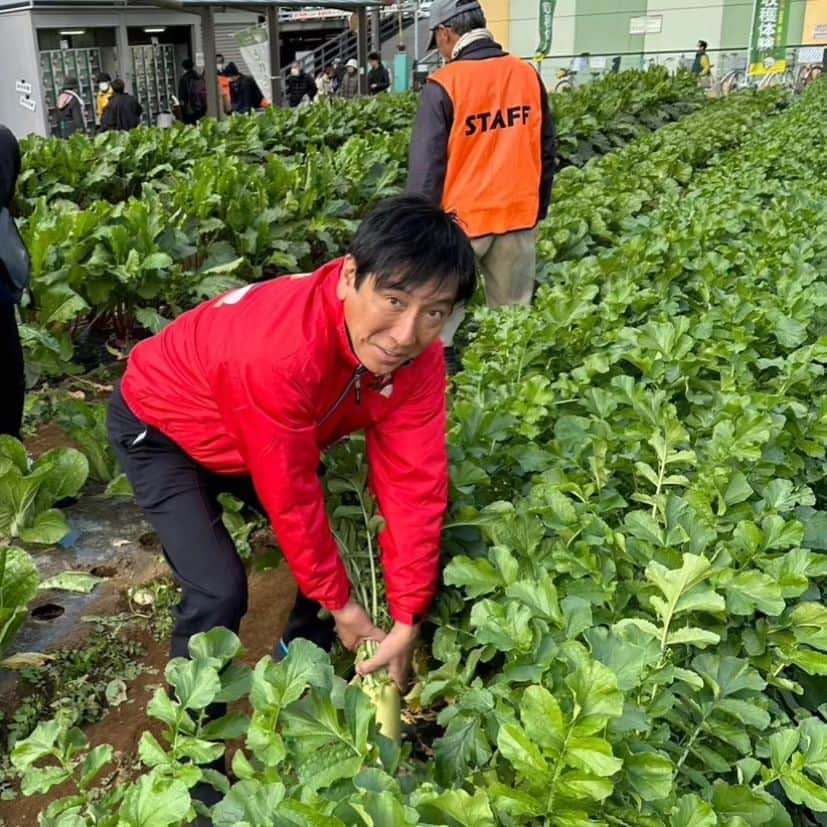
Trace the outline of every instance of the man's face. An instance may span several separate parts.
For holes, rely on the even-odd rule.
[[[369,63],[371,67],[371,68],[375,69],[379,67],[379,62],[375,60],[370,60]]]
[[[426,350],[438,337],[453,307],[455,296],[454,289],[435,282],[421,286],[409,292],[397,289],[376,288],[373,277],[368,276],[357,289],[355,285],[356,263],[349,255],[345,260],[336,295],[344,302],[345,320],[355,355],[366,369],[376,375],[387,375]]]
[[[451,32],[449,28],[443,25],[439,25],[436,29],[435,35],[436,45],[438,51],[441,57],[447,61],[451,60],[453,51],[454,41],[451,36]]]

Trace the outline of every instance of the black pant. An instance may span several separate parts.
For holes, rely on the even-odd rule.
[[[0,384],[3,400],[0,404],[0,434],[7,434],[19,439],[22,420],[25,390],[25,381],[23,355],[15,313],[15,305],[10,301],[5,301],[2,296],[3,285],[0,285]]]
[[[170,657],[188,656],[187,644],[191,635],[222,625],[237,633],[247,607],[248,593],[246,572],[232,540],[221,519],[222,510],[216,496],[225,491],[263,512],[249,476],[218,475],[202,466],[158,430],[141,422],[130,410],[116,386],[109,408],[108,421],[109,437],[119,461],[134,490],[136,502],[143,510],[160,538],[165,557],[181,587],[182,599],[176,610]],[[320,606],[299,594],[284,639],[288,641],[296,637],[305,637],[327,648],[333,643],[333,624],[320,622],[317,617]]]

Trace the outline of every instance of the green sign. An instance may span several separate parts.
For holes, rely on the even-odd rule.
[[[790,0],[755,0],[753,12],[752,35],[750,58],[750,74],[765,74],[783,71],[786,67],[786,46],[788,25],[790,10]]]
[[[535,60],[540,61],[549,53],[551,47],[552,37],[552,23],[556,4],[556,0],[540,0],[539,5],[539,27],[540,41],[535,54]]]

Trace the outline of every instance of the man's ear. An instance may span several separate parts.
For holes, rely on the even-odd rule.
[[[337,296],[340,300],[344,300],[348,294],[356,289],[355,283],[357,267],[356,262],[352,255],[349,254],[345,256],[337,288]]]

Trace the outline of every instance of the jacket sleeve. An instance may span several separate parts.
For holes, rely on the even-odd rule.
[[[330,611],[344,607],[350,595],[349,581],[327,518],[322,488],[317,475],[320,453],[317,442],[315,417],[309,402],[291,371],[237,365],[227,369],[233,389],[219,387],[219,400],[224,400],[222,416],[237,439],[257,493],[270,519],[282,551],[302,593]],[[280,389],[274,401],[273,387]]]
[[[538,221],[542,220],[546,217],[550,205],[552,188],[556,161],[556,139],[554,123],[549,102],[549,97],[542,80],[538,73],[538,80],[540,87],[542,118],[541,133],[541,172]]]
[[[386,67],[382,66],[380,69],[379,77],[377,83],[377,92],[382,91],[389,89],[390,85],[390,78],[389,73]]]
[[[116,124],[115,114],[117,105],[114,101],[110,101],[109,105],[104,110],[101,118],[100,127],[102,131],[114,129]]]
[[[437,205],[442,203],[448,156],[448,141],[453,122],[453,107],[449,97],[441,85],[433,81],[428,81],[422,91],[420,102],[414,125],[409,158],[409,169],[406,192],[424,195]]]
[[[410,398],[389,416],[366,431],[367,454],[372,488],[386,525],[380,539],[390,613],[396,621],[412,625],[425,619],[436,591],[439,572],[440,541],[444,516],[447,505],[448,475],[446,440],[446,376],[442,351],[433,357],[430,373]]]

